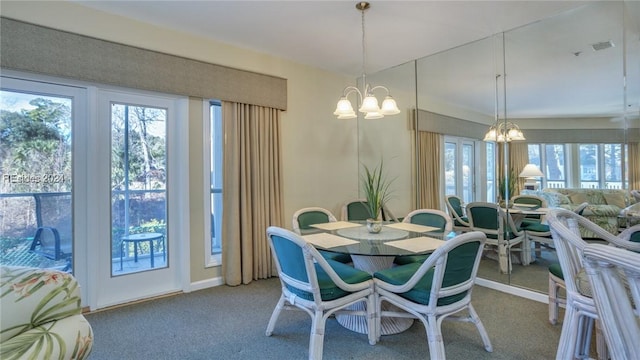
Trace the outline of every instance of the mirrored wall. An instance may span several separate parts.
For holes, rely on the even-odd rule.
[[[621,157],[638,150],[637,144],[640,139],[640,2],[592,2],[571,11],[433,55],[367,77],[369,83],[387,85],[402,110],[402,114],[375,120],[358,119],[360,163],[375,164],[382,158],[389,173],[396,177],[394,198],[389,206],[399,217],[416,208],[445,208],[443,193],[454,193],[466,201],[498,202],[500,182],[508,183],[509,170],[515,161],[508,156],[517,149],[525,152],[526,162],[534,162],[536,145],[544,152],[546,145],[562,145],[567,160],[575,164],[580,155],[580,144],[624,144]],[[483,259],[479,277],[545,293],[548,288],[548,265],[556,260],[554,250],[542,247],[528,267],[521,264],[517,253],[509,254],[512,272],[501,272],[496,257],[491,255]],[[507,144],[481,141],[489,127],[497,122],[514,122],[521,128],[526,140]],[[576,164],[567,169],[565,188],[580,187],[581,168]],[[619,176],[629,179],[629,171],[626,167]],[[558,186],[548,180],[540,185]],[[521,187],[524,180],[517,178],[517,187]],[[621,187],[628,188],[629,184],[621,180]],[[507,198],[520,192],[517,188]],[[496,159],[493,165],[486,158]]]

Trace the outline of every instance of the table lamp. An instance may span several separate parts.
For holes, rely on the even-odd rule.
[[[537,190],[538,188],[537,178],[545,176],[538,167],[534,164],[527,164],[519,175],[519,177],[524,177],[525,179],[524,188],[528,190]]]

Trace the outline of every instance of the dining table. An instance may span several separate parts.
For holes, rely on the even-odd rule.
[[[394,260],[397,256],[430,254],[446,241],[446,237],[454,234],[444,234],[439,228],[410,223],[396,222],[386,222],[379,233],[369,232],[365,223],[356,221],[337,221],[310,225],[314,228],[306,230],[302,235],[304,239],[318,249],[326,251],[350,255],[354,267],[372,274],[378,271],[394,267]],[[380,320],[381,335],[388,335],[403,332],[413,324],[414,319],[410,317],[385,317]],[[337,321],[344,327],[356,332],[366,334],[368,330],[367,325],[367,319],[361,315],[347,314],[336,314]],[[366,306],[363,302],[351,306],[355,310],[363,310]],[[382,309],[387,310],[400,311],[392,305],[385,303]]]

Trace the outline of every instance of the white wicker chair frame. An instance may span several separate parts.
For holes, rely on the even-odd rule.
[[[272,226],[267,229],[267,235],[282,286],[281,291],[281,296],[272,314],[266,329],[266,335],[271,336],[279,316],[282,310],[293,310],[300,309],[309,314],[312,320],[309,349],[309,360],[320,360],[323,356],[323,346],[326,320],[333,314],[340,312],[365,316],[368,324],[368,338],[371,345],[375,345],[374,302],[374,284],[372,280],[351,284],[344,282],[317,250],[300,236],[288,230]],[[282,237],[297,245],[302,249],[308,281],[299,281],[282,271],[281,263],[273,243],[273,236]],[[323,301],[321,295],[314,263],[318,264],[338,287],[351,294],[329,301]],[[296,295],[287,286],[295,288],[313,294],[313,300],[307,300]],[[347,307],[363,300],[366,304],[366,311],[343,310]]]
[[[549,320],[552,325],[558,324],[557,323],[559,312],[559,307],[566,307],[566,299],[560,296],[560,289],[564,289],[566,293],[566,288],[565,283],[563,279],[556,276],[549,272]],[[581,216],[584,210],[589,204],[585,202],[579,205],[572,211]]]
[[[510,251],[519,251],[522,264],[527,266],[530,262],[530,247],[524,231],[518,230],[510,214],[507,214],[498,204],[486,202],[472,202],[467,205],[467,215],[472,230],[476,231],[480,231],[488,235],[486,245],[496,246],[498,250],[498,254],[499,268],[501,273],[511,273],[512,269],[512,262],[510,256]],[[478,219],[474,223],[472,211],[476,207],[486,207],[494,210],[498,219],[498,229],[485,228],[478,226]],[[516,237],[508,241],[504,237],[506,225],[508,226]],[[515,246],[521,244],[520,249],[514,249]],[[490,239],[489,235],[496,237]]]
[[[469,222],[462,219],[460,215],[454,209],[450,202],[450,198],[457,198],[462,206],[463,202],[461,198],[455,195],[445,195],[445,201],[447,212],[454,222],[458,222],[463,225],[453,225],[453,229],[458,232],[462,232],[471,231],[471,226]]]
[[[483,232],[474,231],[459,235],[449,240],[435,251],[418,269],[407,282],[401,285],[393,285],[376,278],[374,279],[376,290],[375,296],[376,312],[379,316],[376,322],[376,341],[380,338],[379,318],[384,316],[397,317],[414,317],[420,320],[426,328],[430,359],[442,360],[446,358],[441,328],[443,319],[474,323],[481,337],[485,350],[489,352],[493,351],[492,344],[486,331],[471,302],[471,296],[479,265],[486,236]],[[471,274],[467,280],[459,284],[443,288],[442,283],[445,273],[449,252],[461,245],[479,241],[480,243]],[[435,268],[428,305],[419,304],[398,295],[411,290],[431,268]],[[446,305],[438,306],[438,299],[467,292],[465,296],[456,302]],[[409,313],[389,311],[382,311],[381,308],[383,300],[393,304]],[[469,310],[467,316],[451,316],[454,314],[465,309]]]
[[[300,228],[300,224],[299,219],[300,216],[306,213],[313,212],[320,212],[326,214],[329,222],[336,222],[337,220],[335,216],[328,210],[320,207],[308,207],[297,210],[293,215],[292,222],[292,228],[295,233],[300,235],[302,232]]]
[[[412,211],[404,217],[403,222],[406,223],[411,223],[411,219],[415,216],[421,214],[432,214],[437,215],[441,217],[445,220],[444,235],[449,234],[453,229],[453,222],[450,216],[446,213],[440,210],[434,209],[418,209],[413,211]]]
[[[580,293],[577,282],[578,275],[584,268],[582,254],[588,243],[580,237],[579,227],[583,226],[594,232],[598,236],[612,245],[629,249],[640,252],[640,243],[635,243],[628,241],[632,228],[616,237],[587,219],[571,211],[563,209],[553,209],[547,215],[547,220],[550,226],[556,249],[563,273],[567,295],[565,316],[557,352],[556,359],[560,360],[580,358],[588,358],[589,354],[591,335],[594,323],[598,318],[593,299]],[[597,351],[599,359],[606,359],[608,354],[598,325],[596,327]]]
[[[350,204],[358,202],[359,203],[366,203],[367,199],[361,198],[363,199],[356,199],[348,201],[343,204],[341,208],[341,221],[347,221],[354,220],[349,215],[348,208]],[[378,218],[381,220],[396,222],[399,222],[397,217],[390,211],[386,205],[383,205],[381,212]],[[355,219],[358,220],[366,220],[364,219]]]
[[[640,254],[624,249],[598,244],[586,245],[584,250],[585,268],[591,282],[593,297],[611,358],[616,359],[640,359],[640,343],[638,339],[640,332],[640,314],[637,305],[634,310],[634,304],[640,304]]]

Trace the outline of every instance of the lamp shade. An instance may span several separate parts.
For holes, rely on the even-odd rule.
[[[359,109],[360,112],[367,113],[373,112],[378,113],[380,112],[380,107],[379,109],[378,101],[376,97],[372,95],[369,95],[364,98],[361,106]]]
[[[354,113],[354,110],[350,101],[344,96],[342,97],[341,97],[337,104],[336,110],[334,111],[334,115],[341,116],[346,115],[352,113]]]
[[[390,96],[386,96],[386,97],[383,102],[381,108],[381,114],[386,115],[393,115],[401,113],[394,99]]]
[[[534,164],[527,164],[519,175],[521,177],[544,177],[544,175],[540,169]]]

